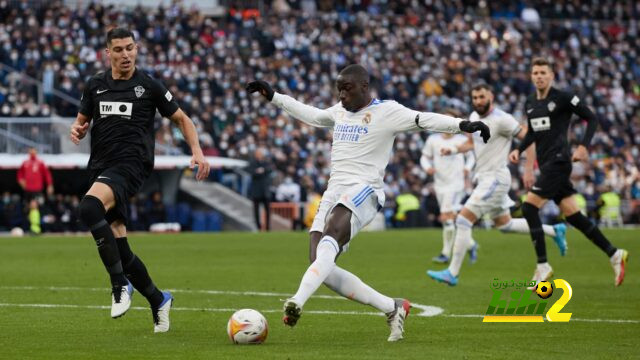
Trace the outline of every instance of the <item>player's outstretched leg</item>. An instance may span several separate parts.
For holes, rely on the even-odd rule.
[[[561,256],[567,255],[566,254],[568,247],[566,240],[566,225],[561,223],[554,225],[550,225],[542,224],[542,229],[545,235],[552,237],[556,245],[558,246]],[[507,223],[499,226],[496,228],[499,230],[506,233],[530,233],[530,228],[526,219],[520,218],[510,218]]]
[[[335,259],[340,251],[340,246],[334,237],[328,235],[324,235],[317,246],[316,255],[316,259],[309,267],[303,276],[297,292],[293,297],[286,300],[284,306],[284,313],[283,322],[289,326],[295,326],[302,312],[302,308],[311,295],[315,292],[328,276],[335,269]]]
[[[110,277],[112,288],[112,297],[111,318],[117,318],[125,314],[130,307],[133,288],[129,283],[124,274],[122,263],[115,238],[111,228],[105,218],[106,210],[101,200],[94,196],[90,195],[86,195],[79,204],[79,216],[82,222],[89,228],[96,243],[100,257]]]
[[[628,252],[625,250],[616,248],[602,233],[596,225],[581,213],[579,211],[571,215],[566,216],[567,222],[580,231],[605,253],[609,256],[611,264],[614,270],[614,282],[615,286],[619,286],[623,282],[625,274],[625,268],[628,257]]]
[[[404,323],[409,314],[411,306],[409,301],[405,299],[394,299],[395,303],[395,307],[393,311],[386,314],[388,324],[390,328],[390,334],[388,338],[388,342],[394,342],[403,339],[404,329]]]
[[[131,251],[130,246],[126,237],[120,237],[116,239],[121,259],[122,259],[124,271],[127,278],[136,290],[146,298],[149,303],[153,313],[153,309],[160,309],[165,302],[166,298],[164,294],[155,285],[149,275],[145,265],[139,257]],[[154,314],[154,328],[156,323],[156,317]],[[168,320],[166,328],[168,329]],[[159,327],[164,329],[164,326]]]

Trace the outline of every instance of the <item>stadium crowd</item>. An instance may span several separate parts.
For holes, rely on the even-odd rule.
[[[575,89],[595,111],[601,123],[590,150],[591,161],[574,167],[573,180],[593,212],[600,194],[611,189],[626,200],[640,200],[640,63],[636,60],[640,54],[640,3],[631,1],[443,1],[375,1],[275,0],[262,11],[231,8],[225,17],[212,18],[177,2],[170,7],[147,10],[92,3],[73,10],[57,0],[34,6],[31,2],[0,0],[0,63],[9,66],[0,69],[0,116],[76,116],[77,106],[53,94],[56,89],[78,100],[88,76],[105,69],[104,37],[105,27],[128,24],[136,34],[140,45],[137,66],[162,80],[196,123],[205,154],[249,159],[257,148],[265,148],[274,167],[274,189],[287,178],[302,185],[305,192],[321,192],[329,177],[330,131],[308,127],[265,105],[245,92],[244,85],[256,76],[275,84],[277,90],[323,109],[337,102],[333,83],[340,69],[353,61],[364,65],[372,75],[371,84],[377,98],[395,100],[411,108],[436,112],[452,107],[469,114],[469,88],[478,81],[489,82],[495,89],[497,105],[522,121],[525,98],[533,91],[528,74],[530,58],[542,54],[554,60],[557,87]],[[423,211],[434,208],[431,182],[418,163],[427,133],[400,134],[385,177],[390,209],[397,194],[412,193],[424,200]],[[157,142],[188,149],[178,131],[172,128],[167,119],[157,119]],[[37,104],[37,88],[18,75],[19,71],[42,82],[45,104]],[[576,120],[569,132],[573,142],[583,135],[584,125]],[[640,222],[640,207],[624,210],[628,220]],[[514,175],[512,189],[516,198],[523,193],[522,182]]]

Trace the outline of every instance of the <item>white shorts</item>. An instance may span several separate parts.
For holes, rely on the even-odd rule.
[[[385,199],[383,190],[375,190],[371,185],[365,184],[359,184],[351,186],[337,186],[327,189],[323,195],[316,215],[309,232],[323,232],[325,227],[326,219],[336,205],[341,204],[348,208],[352,212],[351,221],[351,232],[350,239],[354,238],[359,231],[373,220],[377,212],[381,209]],[[342,250],[346,251],[347,245]]]
[[[478,182],[470,197],[466,202],[464,207],[471,211],[479,219],[485,215],[489,215],[491,219],[504,215],[509,213],[509,208],[515,204],[508,195],[510,184],[502,182],[498,179],[489,177],[485,177]]]
[[[460,210],[462,207],[461,203],[465,195],[464,191],[446,190],[436,190],[436,195],[437,199],[440,209],[440,213],[456,212]]]

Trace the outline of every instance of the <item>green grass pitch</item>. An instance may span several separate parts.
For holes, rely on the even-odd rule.
[[[334,297],[331,291],[324,287],[305,306],[302,318],[294,329],[285,328],[281,321],[282,300],[294,292],[307,265],[308,238],[305,232],[257,234],[233,233],[155,235],[131,235],[130,240],[133,250],[145,261],[156,284],[163,289],[174,289],[175,303],[171,315],[171,330],[164,334],[153,334],[151,315],[145,299],[134,293],[133,307],[124,317],[114,320],[109,317],[110,295],[108,278],[100,261],[93,240],[88,237],[35,237],[0,238],[0,359],[373,359],[512,358],[516,356],[531,358],[640,358],[637,343],[640,332],[640,230],[605,230],[613,243],[630,251],[626,280],[620,288],[614,288],[612,270],[606,256],[576,231],[568,231],[569,253],[562,259],[552,241],[547,241],[549,259],[557,278],[563,278],[571,284],[574,296],[562,311],[573,313],[569,323],[483,323],[482,319],[492,295],[490,285],[494,278],[529,280],[534,269],[535,257],[529,235],[502,234],[496,231],[474,230],[474,237],[480,245],[479,261],[474,265],[464,264],[458,286],[450,287],[434,282],[425,275],[425,270],[444,268],[430,261],[441,248],[441,232],[437,230],[409,230],[361,234],[353,240],[349,252],[340,256],[338,264],[354,273],[380,292],[395,297],[405,297],[418,304],[441,307],[445,312],[436,316],[416,316],[422,311],[414,308],[406,323],[404,341],[387,343],[388,330],[384,317],[375,315],[372,308]],[[250,307],[263,312],[269,323],[269,337],[262,346],[239,346],[231,344],[226,334],[226,323],[233,310]]]

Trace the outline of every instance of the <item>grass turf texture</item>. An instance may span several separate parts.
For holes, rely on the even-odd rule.
[[[282,299],[294,292],[307,265],[308,240],[306,233],[133,235],[129,238],[133,249],[146,263],[155,282],[162,288],[193,291],[176,291],[170,331],[165,334],[153,334],[151,315],[145,299],[138,293],[134,293],[133,306],[145,309],[132,309],[122,318],[114,320],[109,317],[110,295],[107,276],[90,237],[0,238],[0,304],[49,304],[78,305],[73,308],[40,308],[0,305],[0,359],[108,359],[123,357],[130,359],[344,359],[511,358],[518,353],[527,356],[591,358],[595,359],[639,357],[636,345],[640,327],[640,248],[639,230],[609,230],[605,232],[616,245],[628,249],[631,255],[624,284],[619,288],[613,286],[613,272],[605,255],[575,231],[568,231],[569,254],[561,259],[552,241],[547,241],[549,259],[557,278],[567,279],[573,289],[573,297],[562,311],[573,313],[570,323],[494,324],[482,323],[481,317],[456,317],[451,315],[484,315],[492,295],[490,284],[494,278],[528,280],[534,271],[535,258],[530,239],[527,235],[508,235],[493,231],[474,231],[474,237],[481,245],[478,264],[470,265],[465,261],[458,286],[450,287],[434,282],[425,275],[425,269],[443,269],[429,260],[441,249],[441,232],[437,230],[361,233],[352,243],[350,251],[340,256],[337,264],[353,272],[379,291],[394,297],[405,297],[417,303],[442,307],[445,313],[434,317],[418,317],[416,308],[406,322],[405,341],[387,344],[388,329],[384,317],[362,314],[309,314],[314,311],[374,312],[372,308],[345,300],[312,297],[306,305],[301,319],[294,329],[285,328],[281,321]],[[266,344],[256,346],[237,346],[230,343],[226,333],[226,323],[234,309],[253,308],[263,312],[271,326]],[[274,292],[283,296],[240,295],[223,292]],[[626,323],[600,322],[596,319],[634,320]],[[323,286],[317,294],[336,295]],[[559,291],[551,297],[547,310],[559,296]],[[217,290],[223,293],[206,293],[193,290]]]

